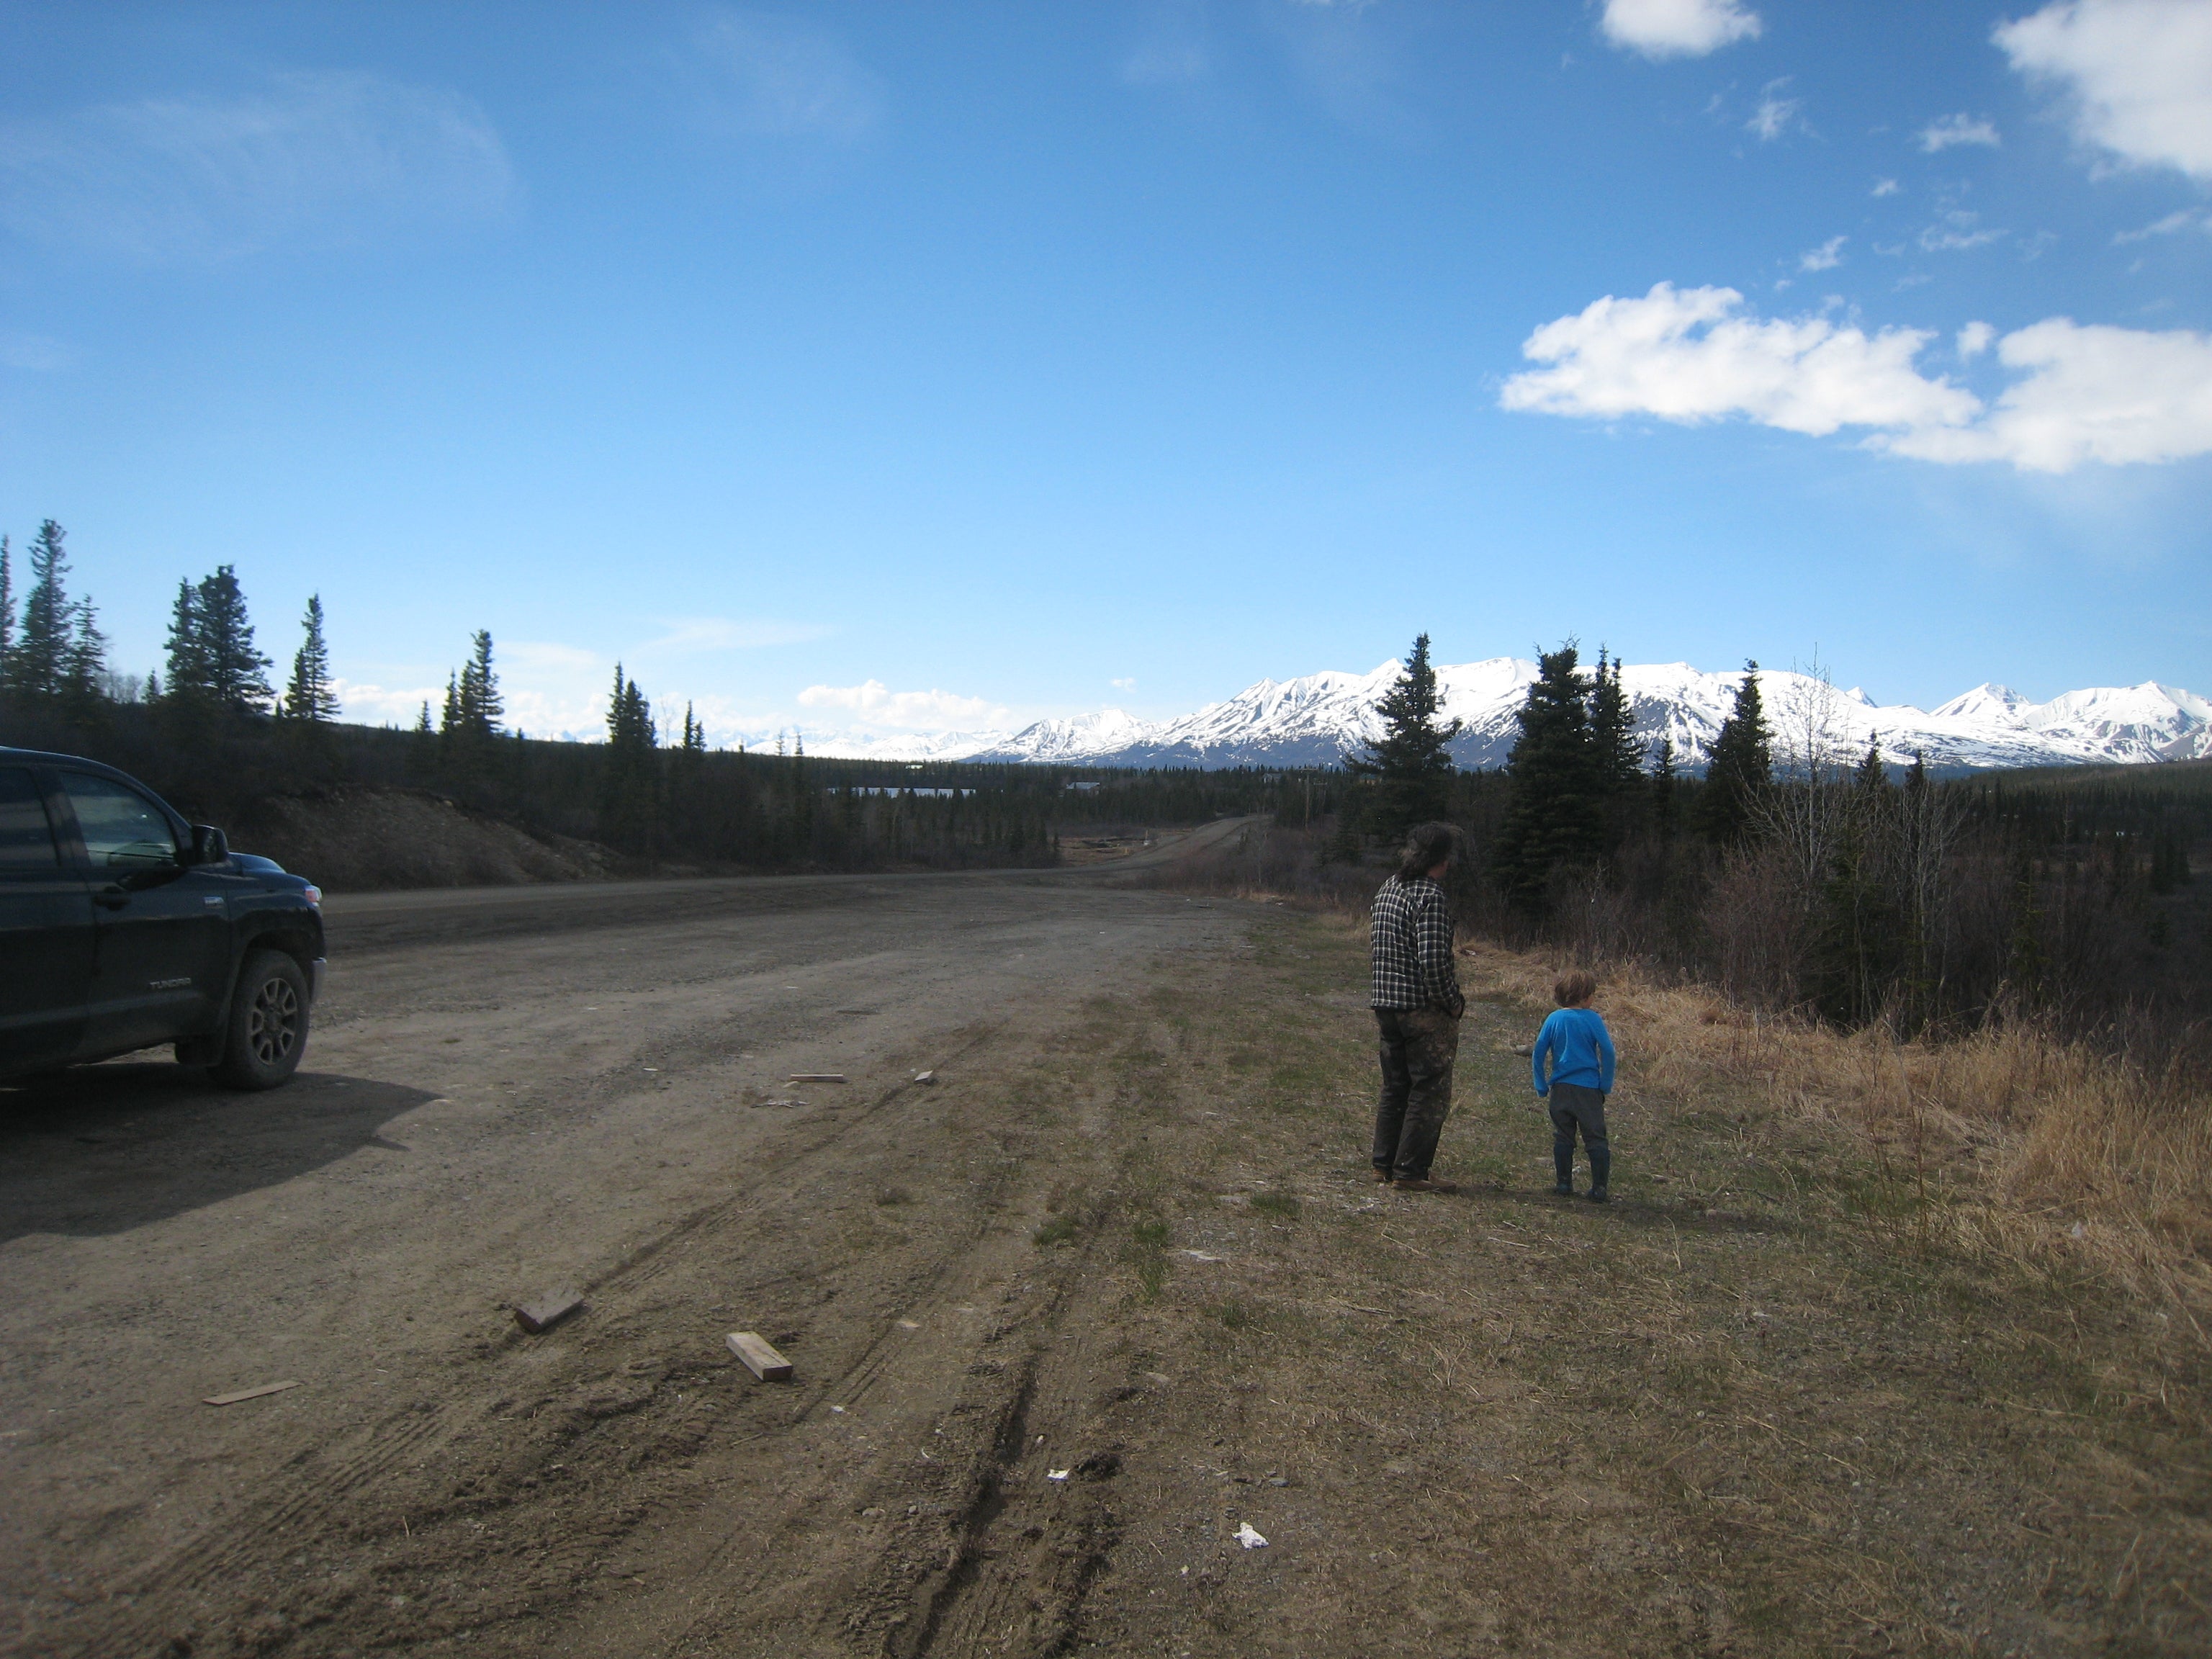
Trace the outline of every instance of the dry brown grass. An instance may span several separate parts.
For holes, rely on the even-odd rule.
[[[2055,1267],[2087,1266],[2138,1294],[2173,1308],[2204,1334],[2199,1320],[2212,1323],[2212,1098],[2175,1073],[2162,1076],[2026,1024],[1994,1027],[1960,1039],[1900,1042],[1880,1027],[1851,1032],[1743,1010],[1703,986],[1661,984],[1630,968],[1607,970],[1598,1000],[1640,1081],[1679,1098],[1695,1098],[1717,1083],[1752,1091],[1774,1109],[1840,1124],[1863,1135],[1875,1155],[1907,1164],[1938,1204],[1929,1219],[1960,1243]],[[1541,1006],[1561,963],[1548,956],[1476,944],[1462,950],[1483,978]]]

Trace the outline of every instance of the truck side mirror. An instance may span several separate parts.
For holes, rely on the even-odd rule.
[[[189,862],[196,866],[216,865],[227,862],[230,856],[225,832],[213,825],[198,824],[191,827],[192,842]]]

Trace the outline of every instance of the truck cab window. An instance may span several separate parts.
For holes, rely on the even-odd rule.
[[[29,771],[20,768],[0,769],[0,874],[54,870],[60,861],[44,803]]]
[[[127,787],[100,777],[80,774],[63,774],[63,782],[74,809],[90,861],[95,871],[119,875],[179,865],[181,861],[171,822],[152,802]]]

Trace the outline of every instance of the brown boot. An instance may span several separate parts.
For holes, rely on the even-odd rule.
[[[1413,1180],[1398,1179],[1392,1182],[1395,1190],[1405,1192],[1434,1193],[1443,1194],[1456,1194],[1460,1189],[1458,1183],[1421,1178]]]
[[[1372,1179],[1378,1184],[1389,1184],[1393,1179],[1391,1172],[1388,1169],[1372,1168]]]

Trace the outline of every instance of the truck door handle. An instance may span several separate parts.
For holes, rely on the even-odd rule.
[[[119,909],[128,904],[131,894],[118,885],[112,885],[94,891],[92,896],[95,902],[109,909]]]

